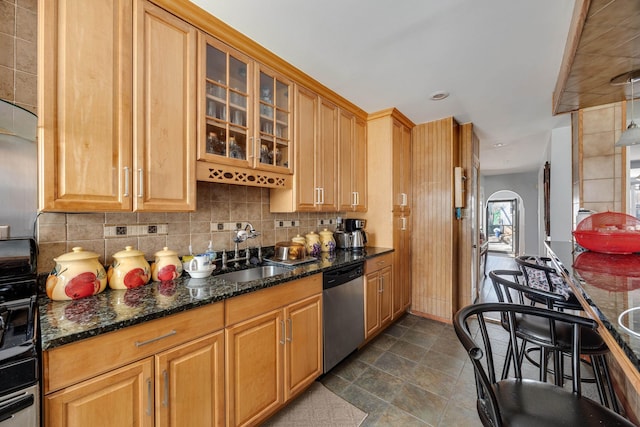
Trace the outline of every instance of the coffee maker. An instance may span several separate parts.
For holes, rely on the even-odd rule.
[[[334,235],[336,242],[336,247],[349,250],[355,250],[355,251],[364,249],[367,242],[367,238],[364,229],[366,223],[365,220],[359,219],[345,219],[343,228],[342,222],[342,218],[338,218],[337,227],[336,231]]]

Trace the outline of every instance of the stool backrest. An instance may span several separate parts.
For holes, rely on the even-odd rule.
[[[475,371],[478,402],[478,408],[481,417],[490,420],[491,425],[501,426],[500,408],[493,388],[499,381],[496,376],[496,362],[500,363],[501,357],[494,355],[493,349],[504,348],[504,342],[495,342],[499,334],[490,330],[493,324],[491,320],[497,311],[507,323],[510,343],[516,358],[520,357],[519,351],[525,351],[519,346],[516,332],[518,319],[524,316],[542,323],[547,322],[551,330],[560,325],[570,330],[571,340],[571,348],[562,350],[567,354],[571,355],[572,378],[572,389],[575,394],[581,395],[580,374],[580,352],[581,328],[596,329],[597,325],[595,321],[566,313],[528,305],[504,303],[483,303],[468,306],[461,309],[454,316],[453,325],[457,336],[467,352]],[[517,368],[511,377],[523,381],[521,369]]]

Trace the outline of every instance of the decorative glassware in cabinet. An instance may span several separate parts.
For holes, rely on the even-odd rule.
[[[259,128],[261,145],[259,162],[263,164],[279,167],[289,168],[289,149],[290,137],[289,133],[290,113],[291,108],[289,98],[290,84],[261,71],[259,75],[260,98],[259,103]]]
[[[205,112],[206,122],[204,135],[205,153],[240,160],[247,160],[248,144],[249,140],[247,136],[249,123],[248,110],[250,67],[250,61],[241,54],[228,49],[222,44],[208,39],[206,47],[206,97]]]

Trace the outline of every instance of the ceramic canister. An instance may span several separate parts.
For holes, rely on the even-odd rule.
[[[332,232],[325,228],[324,230],[319,233],[320,237],[321,247],[321,252],[331,252],[335,251],[336,243]]]
[[[321,244],[319,235],[313,231],[305,235],[306,243],[307,253],[313,256],[319,255],[321,251]]]
[[[48,297],[53,300],[69,300],[82,298],[94,295],[101,292],[106,288],[107,282],[107,275],[103,266],[98,260],[99,255],[93,252],[86,251],[79,247],[74,247],[71,252],[62,255],[54,259],[56,265],[48,277],[46,283],[46,292]]]
[[[301,244],[306,246],[306,239],[302,236],[299,234],[298,234],[290,240],[292,241],[292,242]]]
[[[168,247],[164,247],[162,250],[155,253],[155,261],[151,269],[152,275],[152,279],[155,281],[166,281],[175,279],[181,276],[183,269],[182,263],[178,257],[176,252],[168,249]]]
[[[108,271],[108,283],[111,289],[130,289],[145,285],[149,282],[151,275],[149,263],[146,260],[143,252],[135,249],[131,246],[126,246],[125,250],[117,252],[113,256],[114,260]]]

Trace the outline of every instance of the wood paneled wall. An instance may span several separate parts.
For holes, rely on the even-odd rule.
[[[458,234],[453,205],[454,199],[454,167],[459,165],[459,126],[452,117],[419,125],[413,129],[412,140],[413,229],[411,242],[412,248],[412,312],[443,321],[450,322],[457,305],[458,296],[456,286],[458,282]]]

